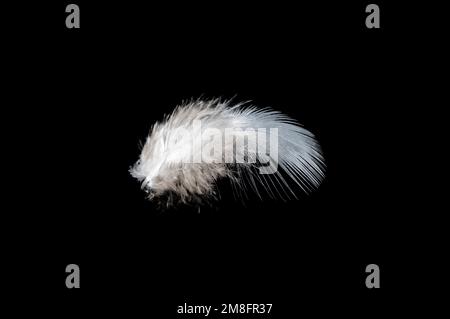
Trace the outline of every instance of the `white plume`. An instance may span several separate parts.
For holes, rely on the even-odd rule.
[[[130,170],[131,175],[142,182],[142,187],[147,191],[149,199],[157,199],[167,206],[180,202],[185,203],[199,203],[217,198],[216,182],[223,178],[229,178],[234,188],[245,193],[249,188],[261,198],[265,195],[286,199],[297,198],[296,193],[298,189],[308,192],[318,186],[324,177],[324,163],[320,147],[312,133],[301,127],[296,121],[277,111],[267,108],[261,109],[245,104],[230,105],[230,101],[214,100],[193,100],[177,107],[163,122],[154,125],[142,149],[139,160]]]

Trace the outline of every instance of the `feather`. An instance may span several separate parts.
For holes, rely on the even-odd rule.
[[[131,175],[139,180],[151,200],[158,200],[168,207],[179,202],[200,204],[211,199],[217,199],[216,183],[221,179],[228,178],[235,189],[255,192],[261,199],[266,195],[286,199],[297,198],[298,190],[309,192],[318,187],[324,177],[325,164],[320,147],[312,133],[302,127],[294,120],[280,112],[267,108],[262,109],[243,103],[231,105],[230,101],[222,101],[218,99],[210,100],[192,100],[176,107],[172,114],[166,117],[163,122],[154,124],[141,152],[139,159],[130,170]]]

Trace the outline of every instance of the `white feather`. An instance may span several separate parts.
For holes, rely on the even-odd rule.
[[[308,192],[318,186],[324,177],[324,163],[320,147],[312,133],[303,128],[294,120],[279,112],[268,108],[262,109],[242,104],[231,106],[229,101],[213,100],[194,100],[179,106],[161,123],[155,123],[146,140],[138,161],[129,171],[132,175],[142,182],[142,186],[149,194],[149,199],[160,198],[167,207],[177,202],[190,203],[197,203],[216,198],[216,182],[223,178],[229,178],[234,188],[246,192],[248,186],[262,198],[261,190],[265,189],[265,193],[272,197],[279,197],[283,199],[295,198],[298,189]],[[270,129],[277,132],[276,140],[279,154],[271,154],[272,147]],[[206,134],[207,131],[231,135],[233,138],[219,137]],[[266,129],[267,134],[248,134],[253,130]],[[243,137],[245,135],[245,147],[237,143],[238,139]]]

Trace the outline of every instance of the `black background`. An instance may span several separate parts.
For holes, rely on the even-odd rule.
[[[399,313],[414,306],[415,289],[430,279],[416,274],[422,268],[417,226],[424,221],[409,208],[420,204],[410,200],[413,165],[402,156],[410,142],[405,130],[411,100],[421,100],[416,88],[417,54],[412,36],[420,38],[420,27],[404,23],[407,7],[378,1],[381,9],[381,29],[365,29],[366,2],[262,3],[209,2],[155,4],[148,2],[75,1],[81,8],[81,29],[65,29],[65,1],[23,7],[23,17],[11,24],[19,33],[12,46],[21,50],[9,61],[16,71],[9,81],[23,88],[14,92],[14,105],[28,115],[21,118],[20,135],[29,140],[26,152],[33,155],[36,170],[29,171],[30,162],[23,169],[29,181],[10,221],[16,235],[8,239],[18,245],[9,264],[22,274],[12,276],[16,289],[12,296],[29,295],[35,301],[30,308],[43,309],[57,315],[118,314],[132,318],[143,315],[157,318],[176,317],[177,304],[206,304],[218,307],[223,303],[273,303],[271,318],[287,318],[311,311],[317,315],[345,314],[360,317],[385,314],[394,305]],[[222,200],[213,208],[204,206],[200,212],[184,207],[159,213],[127,171],[139,156],[139,141],[143,141],[151,125],[184,100],[201,96],[234,98],[236,102],[249,100],[260,107],[271,106],[298,120],[316,135],[322,146],[327,166],[326,178],[319,190],[296,201],[237,201],[224,187]],[[365,266],[373,262],[381,267],[381,290],[365,288]],[[81,268],[81,290],[65,288],[65,267],[72,262]]]

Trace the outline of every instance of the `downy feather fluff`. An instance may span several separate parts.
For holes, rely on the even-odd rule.
[[[131,175],[139,180],[151,200],[156,200],[167,207],[179,202],[199,204],[205,201],[218,198],[216,182],[220,179],[227,178],[231,181],[233,188],[242,192],[253,191],[261,198],[265,196],[287,199],[297,198],[298,190],[308,192],[318,187],[324,177],[324,162],[320,147],[312,133],[302,127],[294,120],[280,112],[267,108],[262,109],[243,103],[232,106],[229,101],[222,101],[218,99],[206,100],[190,100],[175,108],[172,114],[165,117],[162,123],[155,123],[142,149],[139,159],[130,170]],[[263,134],[246,135],[245,148],[239,147],[234,138],[216,140],[222,148],[222,152],[209,152],[208,161],[195,161],[205,148],[211,147],[211,137],[201,135],[210,129],[224,133],[230,134],[236,138],[242,138],[245,129],[266,129],[268,134],[271,128],[276,128],[278,152],[276,159],[270,151],[269,138]],[[261,173],[264,167],[272,169],[272,173]],[[267,152],[259,152],[260,146],[263,151],[266,145]],[[194,123],[201,123],[201,127],[196,127]],[[250,140],[258,138],[257,142]]]

